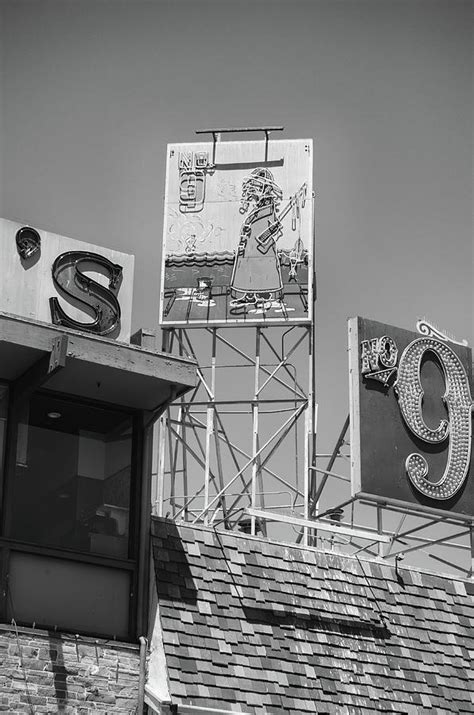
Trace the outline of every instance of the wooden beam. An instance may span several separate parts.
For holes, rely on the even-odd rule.
[[[75,359],[146,375],[157,377],[174,382],[181,382],[192,387],[196,384],[196,365],[192,360],[148,350],[129,344],[98,336],[90,335],[74,330],[65,330],[52,325],[27,320],[0,312],[0,343],[7,342],[47,352],[51,351],[52,340],[63,334],[67,333],[69,340],[69,355]]]
[[[51,351],[38,360],[18,378],[15,381],[12,388],[12,399],[14,403],[27,399],[31,394],[43,385],[58,371],[63,368],[66,364],[68,341],[68,336],[63,334],[52,339]]]
[[[161,405],[166,404],[196,385],[196,363],[188,358],[178,357],[105,338],[21,318],[0,312],[0,377],[13,382],[21,377],[27,387],[28,380],[34,382],[34,374],[48,374],[48,389],[151,412]],[[67,335],[67,350],[60,340],[62,335]],[[67,356],[67,365],[61,370],[56,369]],[[36,371],[23,380],[30,369]],[[53,343],[56,347],[51,358]],[[22,388],[19,384],[18,395]]]

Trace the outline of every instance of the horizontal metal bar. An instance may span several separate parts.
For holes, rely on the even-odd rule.
[[[417,545],[404,549],[389,554],[386,558],[391,558],[414,551],[422,549],[435,545],[441,545],[445,542],[449,541],[452,539],[460,537],[470,533],[470,530],[465,530],[465,531],[454,534],[450,536],[441,537],[440,539],[430,541],[428,544],[423,541],[423,542]]]
[[[245,353],[245,352],[218,333],[216,333],[216,338],[249,362],[254,366],[256,365],[256,360]],[[300,395],[298,396],[304,399],[308,397],[304,393],[297,389],[295,385],[291,386],[283,380],[277,376],[274,376],[274,380],[288,390],[292,396]],[[270,371],[261,365],[260,366],[261,371],[269,376]],[[258,326],[260,330],[262,326]]]
[[[302,492],[278,474],[272,470],[263,463],[261,463],[260,468],[292,491],[298,496],[304,497]],[[250,459],[251,458],[249,454],[238,446],[227,439],[222,429],[218,429],[217,432],[221,441],[224,441],[232,451],[234,450],[246,459]],[[190,414],[191,419],[196,422],[198,427],[205,428],[205,425],[193,415]],[[221,412],[217,413],[217,417]],[[238,466],[237,461],[235,466]]]
[[[287,413],[294,410],[294,407],[290,406],[285,408],[277,409],[259,410],[259,415],[272,414],[278,414]],[[220,415],[245,415],[252,414],[252,409],[244,410],[243,409],[237,410],[222,410],[218,410]],[[193,410],[193,415],[203,414],[207,414],[207,410],[203,409],[198,410]],[[213,402],[209,406],[215,406]]]
[[[356,529],[341,525],[336,522],[331,523],[327,522],[317,521],[283,515],[253,508],[248,508],[244,511],[250,516],[266,519],[266,520],[292,524],[301,527],[305,527],[322,531],[327,531],[336,534],[341,534],[369,540],[373,542],[390,543],[390,537],[373,531]]]
[[[260,398],[257,400],[252,398],[239,400],[235,399],[207,400],[209,401],[203,400],[195,401],[191,399],[187,401],[185,409],[188,410],[193,406],[208,406],[229,405],[237,405],[242,404],[246,405],[263,404],[286,404],[305,403],[309,400],[307,397],[303,398],[296,397],[292,398],[288,398],[280,399],[276,398],[266,399]],[[176,404],[171,407],[179,408],[180,404]]]
[[[348,482],[350,482],[350,477],[348,476],[341,475],[332,471],[326,470],[319,468],[311,466],[308,468],[313,471],[331,476],[342,480]]]
[[[257,132],[261,131],[265,132],[272,131],[283,131],[285,127],[281,126],[264,126],[260,127],[255,127],[233,128],[215,128],[196,130],[195,133],[198,134],[205,134],[212,133],[210,134],[225,133],[234,133],[253,132]]]
[[[393,535],[393,540],[403,539],[419,531],[429,528],[434,525],[438,523],[438,519],[432,519],[426,523],[420,524],[408,530],[401,533],[397,533]]]
[[[298,408],[294,415],[287,420],[276,430],[247,462],[230,480],[210,502],[202,512],[201,516],[204,517],[213,505],[226,491],[235,480],[243,474],[248,467],[257,461],[260,456],[275,439],[279,434],[291,427],[292,422],[295,423],[303,411],[302,408]],[[260,466],[261,469],[270,455],[267,455]],[[284,482],[286,486],[292,487],[285,482]],[[235,506],[235,502],[231,507],[231,509]],[[271,455],[273,450],[269,451]],[[247,489],[250,482],[246,486]]]
[[[214,369],[228,369],[232,368],[233,369],[246,368],[250,370],[254,368],[254,365],[250,365],[239,363],[241,364],[224,363],[220,365],[216,365]],[[261,367],[272,368],[276,367],[277,363],[261,363]],[[201,370],[210,370],[214,367],[210,364],[201,364],[200,367]]]
[[[258,389],[257,394],[260,394],[268,383],[270,382],[279,369],[285,366],[292,365],[288,361],[289,357],[291,356],[306,337],[304,332],[297,340],[287,353],[273,370],[264,382]]]
[[[418,505],[413,503],[391,498],[382,497],[363,492],[359,492],[353,496],[360,501],[372,506],[377,505],[389,510],[403,513],[414,512],[418,515],[427,518],[432,515],[436,515],[442,520],[449,521],[453,523],[465,523],[470,524],[474,523],[474,518],[471,516],[450,512],[446,512],[442,510],[422,505]]]
[[[416,536],[410,536],[406,538],[414,541],[418,541],[428,547],[432,544],[435,543],[447,548],[454,548],[469,551],[471,546],[458,543],[453,543],[450,541],[439,542],[438,540],[432,539]],[[394,543],[399,540],[398,536],[394,541]],[[405,542],[401,541],[401,543],[407,543]]]
[[[256,496],[265,496],[287,494],[291,499],[291,495],[289,491],[264,491],[260,492],[256,492]],[[204,498],[204,495],[197,495],[180,495],[172,497],[166,497],[163,501],[169,501],[172,499],[180,500],[185,500],[193,496],[197,498]],[[275,505],[271,508],[290,508],[294,505],[291,503],[287,505]],[[226,493],[226,497],[232,497],[241,496],[242,492],[237,492],[233,493]]]

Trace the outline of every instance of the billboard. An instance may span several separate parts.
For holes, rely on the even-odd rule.
[[[419,324],[419,332],[413,332],[362,318],[354,318],[349,321],[349,337],[352,473],[352,495],[361,494],[451,512],[462,515],[474,516],[474,461],[472,453],[472,350],[465,345],[449,340],[426,324]]]
[[[160,322],[164,325],[203,325],[210,324],[311,322],[312,317],[313,263],[312,140],[264,141],[168,144],[160,309]]]
[[[134,263],[133,256],[49,232],[24,224],[0,218],[0,264],[2,268],[0,283],[0,311],[25,318],[62,326],[126,342],[130,340],[131,328]]]

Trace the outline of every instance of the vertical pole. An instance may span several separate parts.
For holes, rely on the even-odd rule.
[[[205,458],[205,474],[204,507],[205,511],[204,522],[207,526],[209,523],[209,512],[208,508],[209,502],[210,478],[211,466],[211,444],[214,433],[215,413],[214,414],[215,407],[214,403],[215,399],[215,384],[216,362],[216,328],[213,328],[212,333],[211,379],[211,390],[212,396],[208,399],[206,431]]]
[[[383,531],[383,510],[381,506],[377,503],[377,533],[382,535]],[[378,554],[381,559],[384,555],[384,544],[381,542],[379,542],[378,547]]]
[[[186,432],[186,421],[188,418],[188,414],[184,397],[181,397],[181,404],[180,413],[182,420],[182,434],[183,442],[181,443],[182,457],[182,473],[184,504],[184,520],[187,521],[188,515],[188,485],[187,462],[187,454],[185,446],[187,437]]]
[[[471,557],[470,578],[474,580],[474,525],[472,524],[471,523],[470,532],[470,543]]]
[[[224,490],[224,473],[222,461],[222,457],[220,443],[218,414],[216,405],[214,403],[213,408],[213,424],[214,446],[217,467],[218,483],[219,492]],[[213,328],[213,355],[212,366],[211,389],[215,401],[216,389],[217,342],[217,328]],[[224,493],[219,501],[222,511],[225,528],[229,528],[227,516],[227,512]],[[218,512],[215,512],[215,517]],[[215,483],[215,478],[213,478]]]
[[[153,424],[152,439],[151,473],[151,501],[152,515],[158,515],[158,503],[159,481],[160,477],[159,472],[159,451],[160,429],[160,418]]]
[[[173,329],[169,329],[167,328],[162,330],[162,352],[169,352],[170,350],[170,333],[171,333]]]
[[[168,441],[170,477],[170,506],[173,518],[175,515],[175,511],[176,503],[175,505],[176,487],[176,470],[177,456],[179,448],[179,440],[175,442],[174,449],[173,448],[173,437],[170,428],[168,431]],[[180,414],[178,417],[177,435],[181,437],[181,425]],[[171,424],[171,409],[169,406],[166,410],[168,424]]]
[[[218,487],[219,491],[224,491],[224,472],[222,460],[222,456],[220,442],[218,413],[216,405],[214,403],[213,416],[213,422],[214,444],[218,476]],[[217,353],[217,329],[213,328],[213,341],[214,369],[211,381],[211,390],[215,400],[216,390],[216,375]],[[224,522],[225,528],[228,529],[229,525],[225,499],[224,493],[219,503],[222,509],[222,514]]]
[[[219,491],[222,491],[224,488],[224,474],[222,461],[222,457],[220,445],[220,439],[218,433],[218,426],[215,418],[214,423],[214,450],[215,448],[217,466],[219,483]],[[228,518],[227,511],[225,503],[225,496],[223,495],[219,502],[221,506],[225,528],[229,528]]]
[[[182,475],[183,483],[184,507],[184,520],[187,521],[188,517],[188,480],[187,467],[186,434],[186,422],[188,418],[188,413],[185,396],[182,396],[180,401],[181,405],[180,413],[182,420],[182,436],[183,440],[181,444]],[[180,328],[178,341],[179,343],[179,354],[181,357],[184,355],[183,330]]]
[[[313,221],[312,244],[312,265],[311,276],[308,276],[308,280],[311,280],[311,303],[308,307],[311,311],[311,323],[309,329],[309,365],[308,388],[308,399],[310,415],[310,423],[308,427],[310,431],[308,438],[310,443],[309,447],[308,466],[316,467],[317,408],[315,394],[316,370],[316,318],[315,314],[316,310],[316,274],[315,270],[316,262],[315,195],[313,190],[312,199],[312,217]],[[313,513],[317,514],[319,507],[315,500],[315,496],[317,492],[317,472],[312,468],[311,475],[307,475],[309,482],[309,491],[305,496],[309,509],[311,504],[314,504]],[[313,545],[317,546],[317,532],[314,532]]]
[[[257,506],[256,501],[257,479],[258,471],[258,459],[256,455],[258,451],[258,436],[259,422],[258,399],[259,381],[260,359],[261,328],[257,326],[256,331],[255,360],[254,385],[254,395],[252,407],[253,425],[252,458],[253,459],[252,468],[251,497],[251,506],[253,509]],[[251,534],[255,536],[256,530],[256,519],[253,515],[251,518]]]
[[[310,383],[308,393],[308,401],[305,410],[304,452],[304,481],[303,485],[304,501],[304,519],[308,521],[310,514],[311,490],[314,471],[311,475],[310,468],[312,456],[311,454],[312,434],[312,405],[310,397]],[[304,546],[313,545],[316,537],[314,530],[309,530],[308,527],[303,527],[303,542]],[[309,383],[311,382],[311,367],[310,365],[309,376]],[[311,349],[309,357],[311,363]]]
[[[169,429],[166,415],[164,412],[159,419],[154,435],[158,436],[157,443],[157,448],[158,452],[157,457],[157,473],[156,490],[152,497],[153,501],[153,513],[158,516],[162,517],[164,513],[164,488],[165,476],[166,454],[166,434]],[[173,330],[167,328],[162,330],[162,352],[170,352],[170,337]],[[173,457],[170,453],[170,459]]]
[[[256,460],[257,474],[257,480],[256,478],[258,493],[259,508],[265,509],[265,499],[264,488],[263,471],[261,467],[261,455],[259,455]],[[259,419],[257,419],[257,428],[256,447],[257,453],[260,448],[260,428]],[[266,522],[262,520],[260,527],[262,532],[265,537],[267,536],[267,529]],[[259,348],[258,355],[258,366],[260,369],[260,355],[261,335],[260,335],[258,344]],[[258,371],[256,386],[255,387],[256,395],[259,390],[259,381],[260,375]],[[257,401],[257,410],[259,404]]]
[[[304,476],[304,518],[309,519],[311,513],[317,513],[318,505],[314,503],[314,509],[310,508],[314,501],[314,496],[317,490],[316,471],[310,468],[315,466],[315,458],[316,450],[315,446],[316,428],[316,408],[314,396],[314,375],[315,371],[314,360],[314,320],[308,328],[309,351],[308,390],[308,401],[305,413],[305,453]],[[317,541],[317,531],[311,530],[309,541],[310,545],[316,545]],[[308,530],[304,529],[304,543],[308,546]]]
[[[165,413],[163,413],[159,419],[158,426],[158,462],[157,477],[156,502],[154,499],[154,514],[162,517],[164,513],[164,484],[165,462],[166,443],[167,421]]]

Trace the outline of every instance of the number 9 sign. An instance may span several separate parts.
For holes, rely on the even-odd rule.
[[[474,400],[471,379],[472,352],[466,343],[458,343],[444,335],[425,322],[419,320],[418,333],[362,318],[349,320],[349,335],[351,407],[352,493],[401,502],[445,509],[474,517],[474,458],[472,454]]]
[[[416,453],[408,455],[405,462],[406,472],[413,485],[423,494],[431,498],[447,500],[453,497],[459,490],[465,481],[470,463],[472,431],[471,412],[473,404],[468,377],[458,356],[448,345],[433,338],[424,337],[413,341],[405,349],[400,359],[397,381],[395,387],[401,413],[406,424],[413,434],[427,443],[434,444],[449,440],[449,446],[447,464],[444,473],[438,481],[428,481],[428,463],[423,455]],[[436,429],[429,428],[424,421],[422,408],[424,392],[421,381],[421,363],[424,356],[428,351],[434,353],[442,366],[446,387],[443,399],[447,408],[449,419],[441,421]]]

